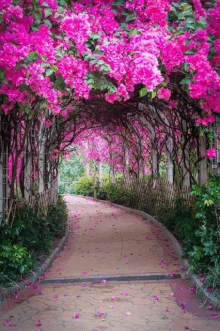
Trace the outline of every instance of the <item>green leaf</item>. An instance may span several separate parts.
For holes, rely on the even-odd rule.
[[[57,71],[58,69],[57,65],[53,65],[50,67],[54,70],[52,71]]]
[[[136,19],[136,14],[129,14],[126,18],[126,22],[129,22]]]
[[[50,8],[46,8],[44,9],[45,15],[46,18],[52,14],[53,12],[54,11]]]
[[[42,59],[46,61],[47,59],[47,57],[43,55],[42,56],[41,55]]]
[[[34,32],[38,32],[39,31],[38,27],[35,27],[31,26],[31,30]]]
[[[165,87],[167,86],[167,83],[165,82],[160,83]]]
[[[45,1],[45,2],[42,3],[41,6],[50,6],[47,4],[49,3]]]
[[[139,94],[141,97],[145,97],[143,96],[147,95],[148,91],[146,88],[142,88],[139,92]]]
[[[184,52],[186,55],[194,55],[195,54],[195,50],[191,49],[188,50]]]
[[[138,35],[138,30],[136,29],[130,29],[129,33],[129,37],[132,35]]]
[[[180,83],[181,84],[190,84],[191,82],[192,81],[188,78],[184,78]]]
[[[43,101],[40,102],[39,108],[41,109],[46,107],[47,103],[44,99]]]
[[[152,91],[152,100],[155,96],[156,98],[156,92],[154,91]]]
[[[47,75],[45,76],[51,76],[53,74],[53,70],[51,69],[47,69],[45,74]]]
[[[51,22],[47,19],[43,21],[45,22],[44,23],[50,27],[51,29],[52,25]]]

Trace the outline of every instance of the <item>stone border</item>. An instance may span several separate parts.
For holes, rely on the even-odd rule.
[[[78,277],[79,278],[60,278],[48,279],[42,280],[41,284],[60,284],[77,283],[100,282],[104,280],[112,282],[120,282],[135,281],[133,282],[140,281],[147,281],[166,280],[180,279],[182,274],[177,274],[172,277],[172,278],[168,276],[159,274],[148,274],[146,275],[129,275],[109,276],[111,275],[103,276],[94,276],[82,278]]]
[[[19,288],[20,290],[24,290],[26,285],[28,284],[36,281],[39,280],[40,275],[45,272],[52,263],[56,257],[57,254],[59,254],[63,247],[68,237],[69,233],[69,227],[70,223],[69,219],[69,215],[67,215],[67,225],[66,229],[65,234],[61,240],[60,241],[58,245],[48,258],[43,262],[41,267],[35,272],[35,275],[21,282],[17,283],[18,286],[14,287],[9,287],[8,290],[11,291],[12,291]],[[4,301],[1,298],[0,297],[0,303]]]
[[[186,271],[187,268],[190,267],[187,260],[182,258],[182,248],[177,240],[169,230],[162,224],[152,216],[142,211],[123,206],[104,200],[101,200],[96,198],[78,195],[75,196],[88,199],[95,201],[105,203],[112,206],[123,209],[129,212],[144,216],[145,217],[152,221],[163,233],[170,241],[175,249],[180,262],[181,267],[185,270],[181,273],[181,278],[184,279],[188,276],[191,280],[194,286],[196,286],[197,292],[197,296],[204,301],[203,305],[208,304],[213,306],[215,310],[219,310],[220,308],[220,301],[212,297],[205,290],[202,286],[202,283],[199,278],[194,272],[190,271]]]

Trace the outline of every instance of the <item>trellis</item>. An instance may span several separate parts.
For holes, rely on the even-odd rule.
[[[39,213],[44,213],[42,214],[46,215],[48,214],[49,206],[52,204],[57,204],[58,200],[58,181],[56,181],[51,188],[39,194],[32,196],[27,199],[23,199],[19,200],[14,199],[10,200],[9,205],[9,207],[5,206],[4,210],[1,216],[6,218],[6,223],[10,224],[11,228],[13,225],[15,214],[17,210],[19,215],[19,209],[26,205],[32,208],[38,217]]]
[[[120,186],[127,189],[131,193],[137,197],[139,207],[143,205],[147,201],[153,201],[156,210],[157,206],[165,205],[171,208],[175,208],[176,204],[176,199],[181,199],[183,206],[190,207],[194,207],[194,197],[190,195],[191,189],[187,186],[180,186],[176,184],[173,184],[166,180],[156,179],[141,180],[135,179],[130,179],[128,182],[124,179],[117,180],[115,185]]]

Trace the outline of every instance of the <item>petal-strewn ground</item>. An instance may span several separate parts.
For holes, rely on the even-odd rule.
[[[59,279],[73,279],[78,278],[86,279],[79,284],[64,283],[60,284],[42,284],[36,289],[30,289],[23,292],[19,298],[0,304],[0,330],[4,331],[10,329],[21,331],[56,331],[65,330],[69,331],[122,330],[150,330],[155,331],[162,330],[166,331],[176,330],[216,331],[220,329],[220,319],[215,316],[206,316],[215,313],[199,307],[200,301],[190,292],[190,286],[187,282],[180,279],[167,279],[159,281],[150,281],[107,282],[91,284],[88,278],[108,276],[166,274],[179,270],[180,266],[171,244],[153,224],[139,216],[105,204],[83,198],[67,196],[68,205],[71,224],[71,231],[68,241],[48,272],[47,281],[55,282]],[[17,326],[5,326],[9,321]]]

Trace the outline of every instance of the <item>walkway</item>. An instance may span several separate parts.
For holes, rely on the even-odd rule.
[[[215,316],[207,316],[215,312],[199,308],[200,303],[193,294],[194,289],[185,281],[179,279],[180,267],[178,260],[170,243],[159,230],[149,220],[145,220],[141,217],[118,208],[83,198],[66,196],[68,204],[71,226],[71,231],[67,243],[48,271],[44,282],[24,291],[17,300],[12,300],[5,305],[1,305],[0,330],[4,331],[8,329],[7,323],[17,324],[12,330],[25,331],[64,331],[127,330],[178,331],[186,329],[200,331],[217,331],[220,327],[220,319]],[[138,282],[137,277],[142,275],[142,280]],[[162,280],[155,280],[158,276]]]

